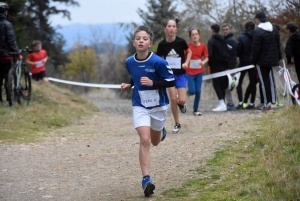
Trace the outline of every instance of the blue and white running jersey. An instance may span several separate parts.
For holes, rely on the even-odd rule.
[[[169,67],[168,62],[163,59],[152,52],[151,52],[149,56],[144,60],[140,61],[135,59],[135,54],[127,58],[126,63],[126,67],[134,83],[134,87],[132,97],[132,106],[138,106],[146,108],[151,109],[159,107],[168,106],[169,102],[168,96],[165,88],[152,87],[146,86],[141,85],[140,81],[141,77],[147,77],[151,80],[156,81],[160,81],[164,80],[169,81],[173,81],[174,77],[172,69]]]

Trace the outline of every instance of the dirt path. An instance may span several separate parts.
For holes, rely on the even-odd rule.
[[[95,116],[83,118],[78,124],[65,127],[48,133],[47,139],[39,143],[24,145],[15,144],[11,145],[0,143],[0,201],[21,200],[39,200],[73,200],[93,200],[144,200],[143,193],[141,187],[141,173],[138,160],[139,139],[133,127],[131,113],[130,100],[108,100],[90,99],[99,107],[102,112]],[[205,159],[212,157],[214,152],[220,149],[230,141],[238,141],[249,128],[247,122],[251,121],[254,117],[260,115],[255,112],[235,112],[215,113],[209,112],[216,102],[205,101],[201,103],[202,116],[198,117],[191,116],[191,99],[188,103],[188,113],[181,114],[182,128],[179,134],[168,133],[167,139],[157,147],[151,147],[151,176],[157,188],[153,197],[160,197],[162,191],[172,187],[177,187],[182,185],[184,181],[196,174],[195,169],[201,165]],[[173,126],[172,117],[170,113],[167,123],[167,131],[171,130]]]

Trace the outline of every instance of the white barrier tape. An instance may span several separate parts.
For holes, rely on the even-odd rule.
[[[254,65],[248,65],[250,66],[246,66],[230,70],[220,72],[212,74],[206,75],[203,76],[203,80],[206,80],[215,78],[225,76],[229,74],[237,73],[238,72],[249,69],[254,68]]]
[[[81,86],[92,87],[105,88],[118,89],[122,88],[120,84],[92,84],[88,83],[76,82],[64,80],[48,77],[50,78],[47,78],[51,81],[68,84]],[[254,66],[252,65],[248,65],[250,66],[247,66],[230,70],[225,71],[212,74],[206,75],[203,76],[203,80],[207,80],[210,79],[224,76],[245,70],[252,68],[254,68]]]

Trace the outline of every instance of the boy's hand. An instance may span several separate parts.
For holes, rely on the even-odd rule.
[[[131,87],[131,84],[123,83],[121,85],[121,91],[125,91],[127,89]]]
[[[188,67],[187,63],[183,63],[182,66],[183,69],[187,69]]]
[[[140,81],[141,83],[141,85],[148,86],[153,86],[153,81],[151,80],[147,77],[141,77]]]

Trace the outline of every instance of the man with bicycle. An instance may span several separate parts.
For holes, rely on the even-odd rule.
[[[4,3],[5,2],[0,2],[0,102],[3,102],[2,97],[2,90],[3,80],[6,82],[4,83],[6,93],[7,92],[8,72],[11,66],[11,61],[13,57],[9,55],[9,52],[18,52],[18,47],[16,41],[14,32],[12,24],[8,21],[6,19],[6,15],[7,17],[9,7],[8,4]]]

